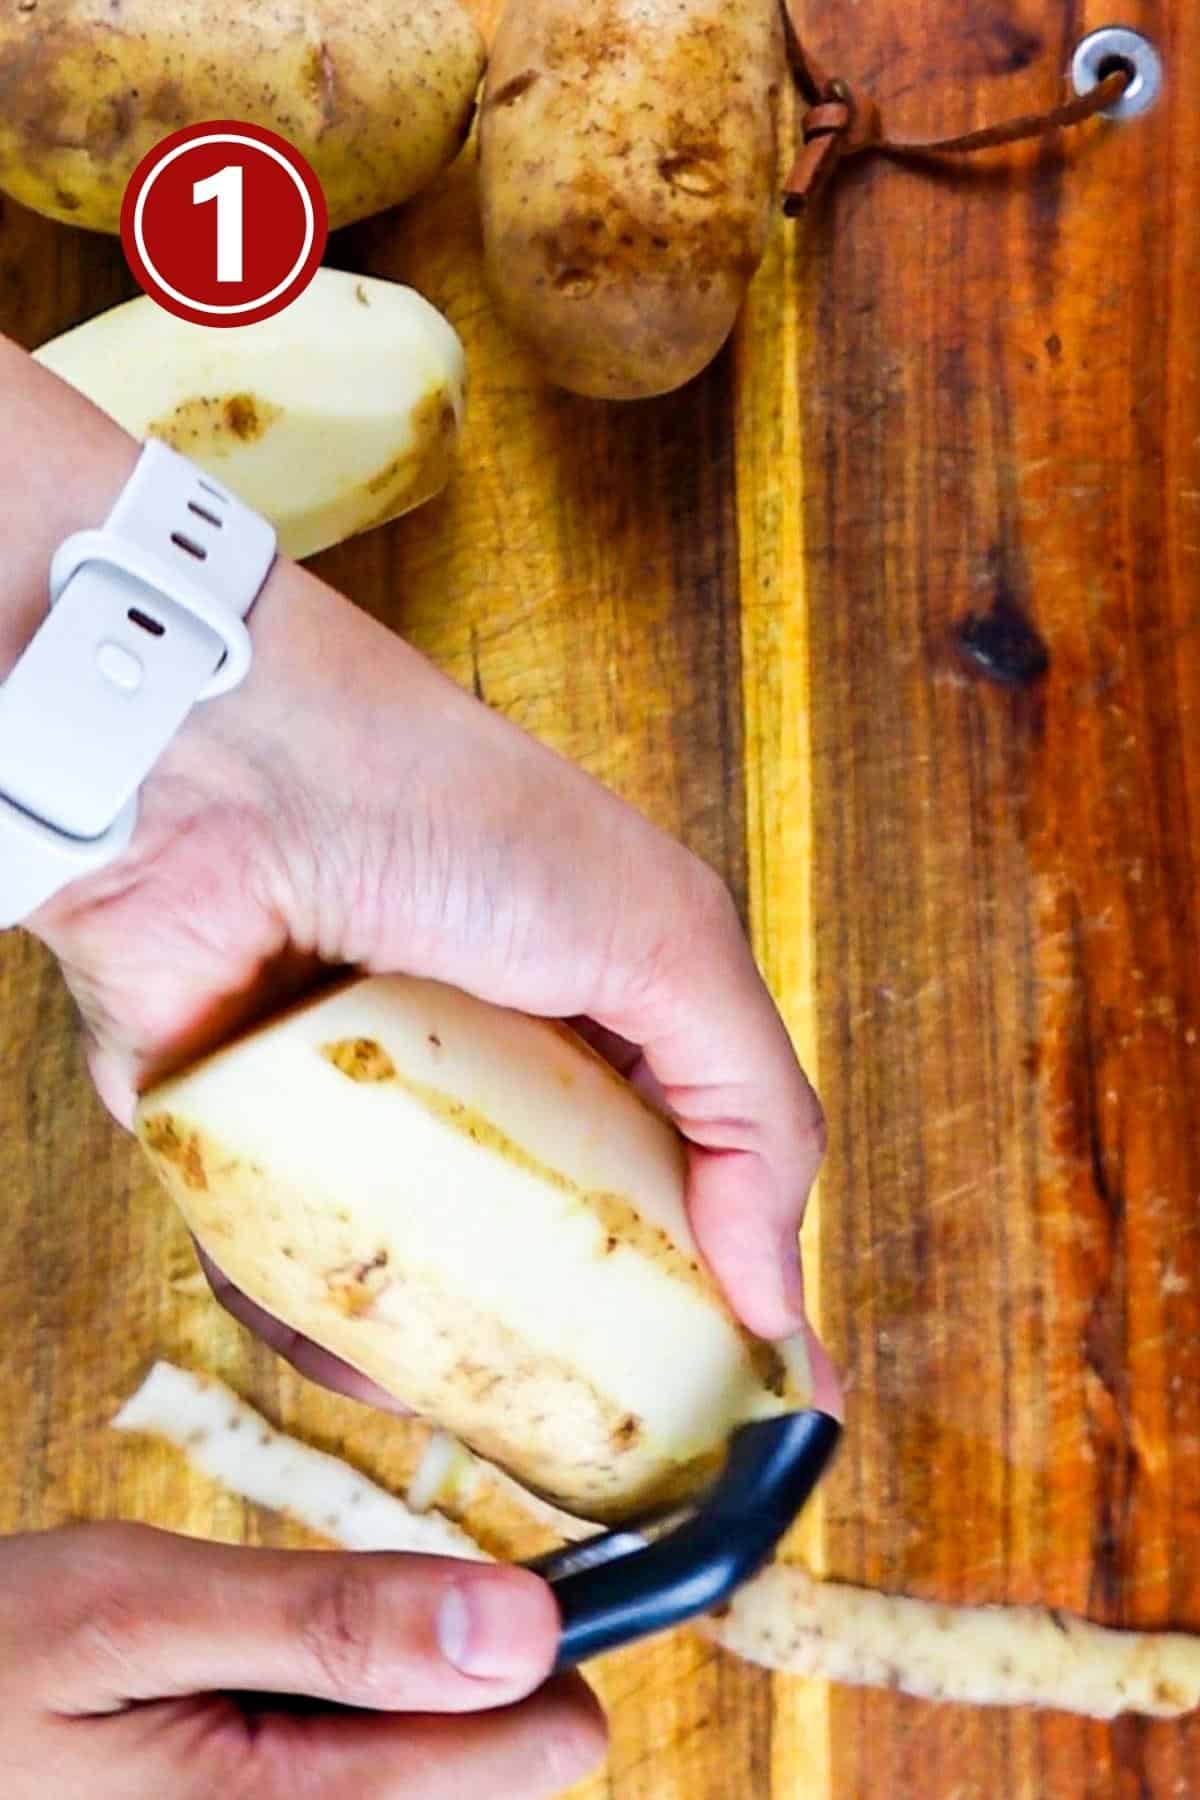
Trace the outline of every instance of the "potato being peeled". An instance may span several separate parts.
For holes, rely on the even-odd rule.
[[[192,460],[275,524],[282,552],[299,559],[412,509],[440,491],[451,473],[464,408],[465,358],[457,333],[437,310],[410,288],[321,267],[306,292],[275,318],[240,328],[205,327],[178,319],[144,296],[104,312],[41,347],[34,356],[138,438],[156,437]]]
[[[490,289],[506,321],[553,382],[583,395],[622,400],[659,394],[680,386],[706,366],[725,342],[765,248],[776,190],[778,105],[787,69],[780,0],[509,0],[493,45],[480,111],[480,164],[486,265]]]
[[[66,223],[116,234],[125,185],[143,155],[180,126],[232,118],[276,130],[308,159],[323,186],[333,229],[394,205],[422,189],[456,155],[467,135],[485,59],[481,35],[459,0],[427,0],[407,8],[382,0],[273,0],[269,6],[242,0],[9,0],[0,9],[0,189],[35,210]]]
[[[485,1004],[440,984],[391,975],[352,982],[307,1002],[142,1096],[137,1134],[200,1243],[238,1286],[260,1304],[554,1502],[589,1519],[611,1520],[694,1491],[713,1473],[735,1424],[811,1403],[803,1348],[759,1343],[736,1321],[700,1260],[684,1213],[684,1151],[675,1130],[567,1029]]]

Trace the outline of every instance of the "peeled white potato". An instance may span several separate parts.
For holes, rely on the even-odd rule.
[[[201,326],[173,317],[145,295],[103,313],[40,347],[34,357],[85,395],[138,439],[156,437],[190,458],[275,524],[283,553],[299,559],[410,510],[439,492],[449,477],[464,411],[465,361],[462,344],[450,323],[414,290],[385,281],[321,267],[306,292],[274,319],[231,329]]]
[[[577,1515],[607,1521],[691,1492],[714,1471],[734,1424],[810,1403],[807,1361],[800,1346],[763,1345],[737,1323],[700,1260],[684,1213],[684,1155],[678,1135],[573,1034],[429,982],[391,975],[351,982],[305,1004],[142,1096],[136,1129],[196,1237],[243,1292],[531,1487]]]

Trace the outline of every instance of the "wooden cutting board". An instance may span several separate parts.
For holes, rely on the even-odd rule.
[[[813,1305],[849,1380],[849,1433],[808,1533],[808,1554],[837,1576],[951,1601],[1049,1601],[1113,1623],[1200,1625],[1200,355],[1200,154],[1194,100],[1200,17],[1187,0],[1136,0],[1125,18],[1154,35],[1168,59],[1167,96],[1147,120],[951,173],[862,167],[804,229],[781,224],[732,347],[703,379],[663,402],[611,409],[546,392],[492,319],[481,288],[469,166],[410,208],[336,239],[330,260],[414,282],[451,315],[472,359],[471,423],[452,490],[418,515],[319,558],[321,572],[509,716],[585,764],[717,865],[731,883],[830,1114],[832,1153],[806,1238]],[[0,1530],[41,1527],[75,1516],[127,1516],[249,1543],[301,1542],[299,1535],[187,1475],[176,1458],[114,1439],[105,1423],[156,1354],[219,1372],[276,1420],[394,1482],[412,1467],[416,1432],[313,1391],[178,1280],[191,1266],[185,1235],[88,1090],[58,977],[34,943],[14,933],[0,941],[0,1421],[7,1450]],[[596,1666],[614,1724],[611,1760],[585,1800],[1019,1800],[1200,1794],[1200,1726],[992,1713],[772,1680],[679,1633]],[[1077,36],[1107,19],[1099,6],[867,0],[812,21],[813,49],[880,96],[897,131],[948,130],[1044,104]],[[36,220],[6,202],[0,215],[0,328],[33,344],[132,292],[116,245]],[[1011,690],[968,676],[954,646],[963,619],[1015,611],[1034,624],[1050,654],[1043,682]]]

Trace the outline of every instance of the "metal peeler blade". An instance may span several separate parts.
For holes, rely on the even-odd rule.
[[[826,1413],[810,1410],[743,1425],[731,1435],[726,1463],[713,1485],[691,1506],[650,1516],[526,1563],[550,1583],[559,1606],[563,1624],[555,1670],[568,1669],[591,1657],[667,1629],[717,1607],[762,1566],[808,1500],[832,1458],[842,1431],[838,1422]]]

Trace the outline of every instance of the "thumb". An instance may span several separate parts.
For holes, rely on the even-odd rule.
[[[558,1610],[548,1587],[531,1573],[511,1567],[391,1553],[287,1552],[223,1546],[123,1524],[47,1534],[34,1554],[46,1554],[52,1539],[74,1538],[68,1567],[50,1571],[51,1591],[62,1595],[57,1633],[50,1633],[56,1710],[78,1716],[116,1712],[133,1703],[227,1690],[301,1696],[351,1707],[392,1711],[459,1712],[506,1704],[538,1687],[552,1668],[559,1632]]]

